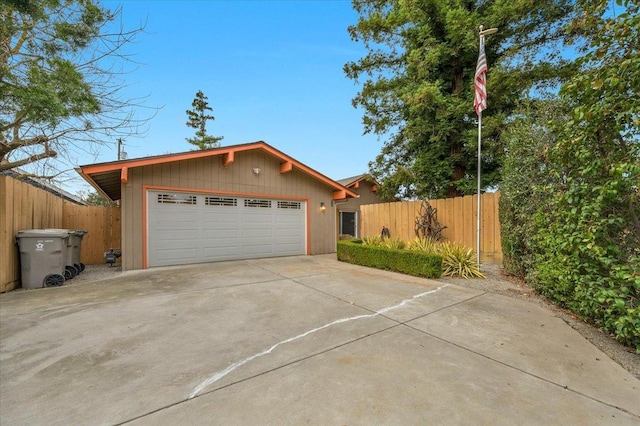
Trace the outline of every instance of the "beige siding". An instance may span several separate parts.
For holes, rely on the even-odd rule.
[[[360,231],[362,224],[360,206],[380,203],[385,202],[378,197],[376,192],[372,191],[373,185],[369,182],[360,180],[358,188],[348,188],[359,195],[359,197],[355,199],[349,199],[349,201],[337,204],[336,223],[336,233],[339,233],[339,212],[357,212],[357,219],[358,221],[357,226]],[[363,234],[359,231],[359,237]]]
[[[129,171],[128,183],[123,186],[123,227],[122,231],[123,251],[123,269],[128,270],[143,268],[144,242],[143,227],[147,225],[143,206],[144,186],[164,187],[188,191],[223,192],[267,196],[276,198],[285,197],[308,200],[308,240],[309,254],[322,254],[335,252],[335,233],[330,231],[336,228],[335,217],[329,210],[333,188],[294,168],[292,172],[279,174],[280,159],[260,150],[235,152],[234,162],[226,168],[222,166],[222,156],[214,156],[135,168]],[[322,201],[328,209],[321,213],[320,206]],[[255,167],[262,169],[258,175],[252,173]]]

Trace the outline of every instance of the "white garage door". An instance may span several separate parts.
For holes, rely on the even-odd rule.
[[[196,194],[173,192],[148,191],[148,251],[148,263],[149,267],[209,262],[216,261],[305,254],[306,238],[306,206],[304,201],[279,200],[241,197],[225,195]]]

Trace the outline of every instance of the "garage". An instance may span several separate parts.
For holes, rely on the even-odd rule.
[[[305,254],[305,220],[306,202],[297,200],[282,200],[215,194],[205,194],[163,191],[148,191],[148,267],[211,262],[215,261],[298,255]]]
[[[350,189],[262,141],[251,143],[80,166],[77,170],[83,178],[108,199],[118,203],[121,209],[121,264],[124,271],[163,266],[270,257],[335,253],[338,229],[337,206],[360,196]]]

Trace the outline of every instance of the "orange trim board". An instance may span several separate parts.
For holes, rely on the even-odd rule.
[[[235,158],[234,157],[234,152],[232,151],[222,155],[223,167],[227,167],[233,163]]]
[[[280,174],[282,174],[290,172],[293,170],[293,163],[290,161],[286,161],[288,162],[281,163],[279,169]]]
[[[311,246],[311,228],[310,201],[308,197],[300,197],[281,195],[257,193],[252,193],[225,191],[218,191],[189,188],[149,185],[142,185],[142,211],[143,265],[143,269],[148,269],[148,212],[147,199],[148,191],[162,191],[185,192],[203,194],[233,195],[243,197],[251,197],[303,201],[306,203],[306,243],[305,254],[310,256]]]
[[[262,141],[247,144],[200,151],[193,151],[175,154],[170,154],[148,158],[125,160],[115,162],[84,166],[80,167],[81,174],[92,181],[91,174],[120,170],[125,167],[132,168],[165,163],[220,155],[224,155],[223,160],[225,167],[233,163],[234,153],[258,149],[261,149],[282,160],[285,164],[290,163],[286,168],[294,166],[337,190],[345,190],[348,197],[357,198],[357,194],[353,192],[329,178],[292,158]]]

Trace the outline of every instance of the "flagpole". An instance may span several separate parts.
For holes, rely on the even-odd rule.
[[[478,115],[478,143],[477,166],[477,237],[476,235],[477,241],[476,249],[477,255],[477,264],[480,265],[481,261],[480,262],[481,245],[480,241],[481,235],[481,141],[482,119],[482,111]]]
[[[482,24],[479,28],[479,56],[474,85],[475,85],[475,95],[474,104],[478,117],[478,127],[477,180],[477,230],[476,241],[477,263],[480,266],[481,250],[481,184],[481,142],[482,120],[482,112],[486,107],[486,79],[487,63],[484,48],[484,35],[493,34],[497,32],[498,28],[491,28],[484,30]],[[481,86],[479,91],[478,82]]]

